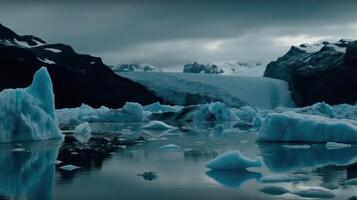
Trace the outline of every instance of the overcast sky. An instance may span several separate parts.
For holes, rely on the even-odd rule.
[[[33,34],[50,43],[64,43],[69,44],[79,52],[100,56],[106,64],[114,64],[123,62],[136,63],[145,63],[167,68],[172,68],[195,60],[214,63],[221,63],[227,61],[256,61],[267,62],[275,59],[287,51],[291,45],[296,45],[306,42],[312,42],[324,39],[338,39],[342,38],[357,39],[357,1],[337,0],[265,0],[205,1],[201,0],[181,1],[158,0],[126,1],[73,1],[5,1],[0,2],[0,22],[20,34]]]

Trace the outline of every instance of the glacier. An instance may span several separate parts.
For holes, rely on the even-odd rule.
[[[201,104],[219,101],[223,102],[226,106],[239,108],[246,105],[250,105],[262,109],[269,109],[281,106],[286,107],[293,107],[294,105],[293,101],[291,100],[290,91],[286,82],[270,78],[258,77],[223,76],[211,74],[172,73],[172,72],[145,73],[135,72],[127,72],[125,73],[116,73],[119,75],[146,86],[150,90],[170,104],[179,105],[190,105]]]
[[[58,138],[64,138],[58,127],[57,117],[55,111],[54,97],[51,79],[46,68],[43,67],[34,74],[33,82],[29,87],[22,89],[6,89],[0,92],[0,133],[1,131],[0,139],[0,143],[31,141]]]

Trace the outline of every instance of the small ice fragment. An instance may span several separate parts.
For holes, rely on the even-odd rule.
[[[55,163],[57,165],[62,164],[60,163],[64,163],[62,161],[58,160],[56,160]]]
[[[14,152],[21,152],[26,150],[22,148],[21,148],[15,148],[11,150]]]
[[[71,171],[81,168],[81,167],[73,165],[66,165],[62,166],[59,168],[67,171]]]
[[[262,177],[260,181],[260,182],[265,183],[271,183],[288,182],[305,181],[309,180],[311,178],[307,175],[301,174],[274,174],[276,175],[271,175]]]
[[[283,145],[282,147],[290,149],[308,149],[312,147],[309,145]]]
[[[351,144],[338,143],[334,142],[327,142],[325,146],[327,149],[336,149],[347,148],[351,147]]]
[[[173,144],[166,144],[168,145],[164,145],[160,147],[161,149],[176,150],[182,148],[180,146]]]
[[[152,121],[147,124],[143,127],[143,129],[152,130],[165,130],[174,129],[176,128],[172,126],[160,121],[155,120],[153,121]]]

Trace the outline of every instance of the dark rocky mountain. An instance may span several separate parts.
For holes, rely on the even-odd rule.
[[[298,106],[304,106],[323,101],[330,104],[337,104],[344,103],[355,104],[357,101],[357,41],[345,40],[340,40],[337,42],[329,42],[325,41],[317,44],[303,44],[298,47],[294,46],[283,56],[268,64],[264,76],[280,79],[288,81],[293,94],[293,99]]]
[[[103,105],[109,107],[121,107],[124,103],[129,101],[144,104],[148,104],[162,100],[140,85],[128,79],[115,75],[112,70],[102,62],[101,58],[77,53],[70,46],[63,44],[49,44],[37,37],[29,35],[21,36],[17,34],[8,28],[0,24],[0,91],[6,88],[11,88],[26,87],[31,83],[33,75],[41,66],[47,67],[53,82],[56,104],[56,108],[73,107],[79,106],[83,103],[96,107]]]

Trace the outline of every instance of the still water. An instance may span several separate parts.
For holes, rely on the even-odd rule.
[[[178,133],[169,136],[158,133],[158,137],[154,137],[146,143],[141,143],[113,153],[107,158],[97,161],[88,167],[70,171],[66,171],[55,166],[61,141],[53,141],[6,145],[0,145],[0,199],[100,199],[211,199],[309,199],[313,198],[346,199],[357,194],[357,186],[345,183],[357,176],[357,146],[339,149],[328,149],[322,144],[299,145],[295,144],[257,144],[254,139],[256,133],[233,130],[215,131],[209,130],[192,131],[188,133]],[[243,155],[253,159],[260,157],[264,163],[262,168],[251,168],[247,171],[211,171],[205,167],[205,163],[220,154],[231,150],[240,150]],[[162,148],[168,144],[175,144],[179,148]]]

